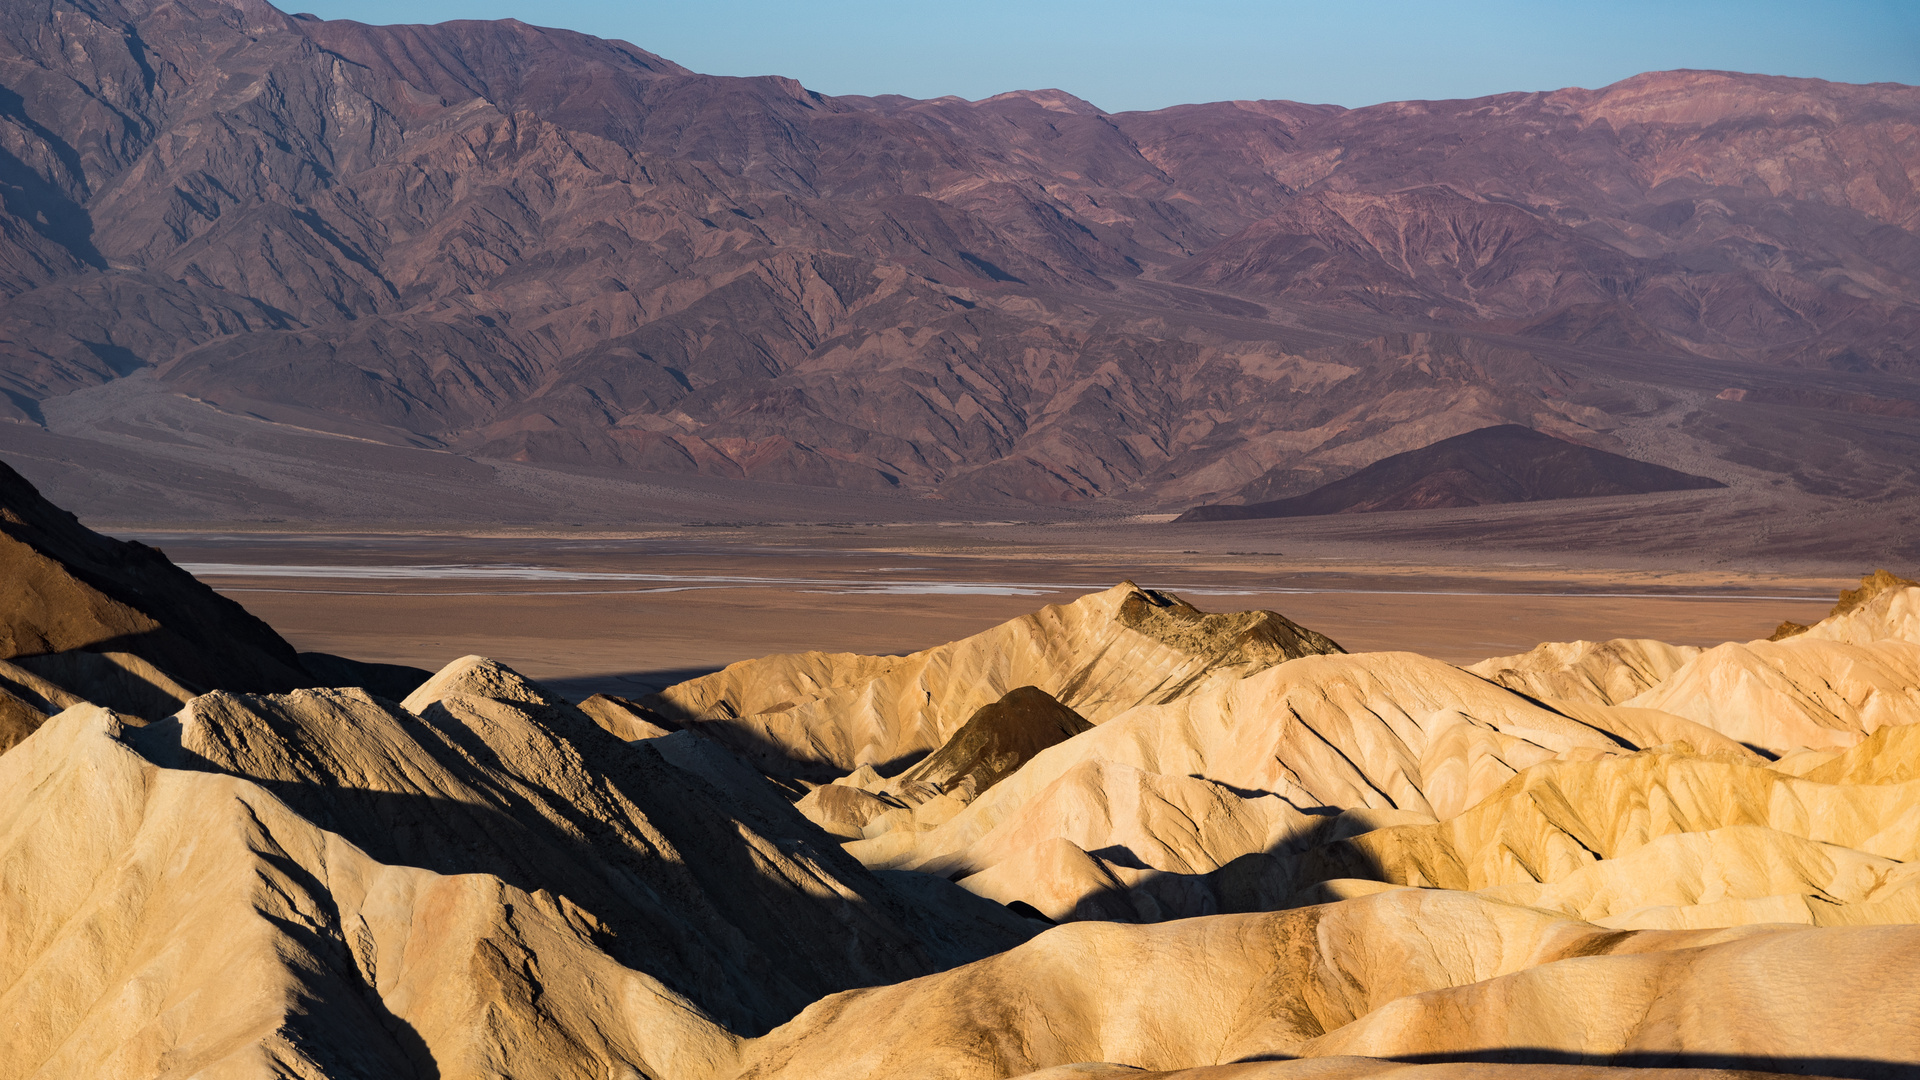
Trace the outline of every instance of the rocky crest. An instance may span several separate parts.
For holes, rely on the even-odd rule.
[[[1882,570],[1843,594],[1833,614],[1789,639],[1682,648],[1649,639],[1555,642],[1463,669],[1409,652],[1353,653],[1271,611],[1209,613],[1128,582],[911,656],[803,653],[742,662],[637,703],[599,696],[579,705],[481,655],[457,658],[395,700],[355,687],[191,693],[145,716],[105,707],[102,680],[65,682],[0,661],[0,678],[56,710],[22,726],[0,694],[0,985],[0,1058],[12,1076],[655,1077],[667,1080],[1140,1077],[1669,1080],[1808,1075],[1884,1080],[1913,1075],[1920,1048],[1910,1017],[1920,996],[1920,586]],[[56,643],[130,594],[101,573],[102,552],[118,551],[163,603],[133,611],[235,678],[285,644],[149,549],[116,549],[41,505],[42,579],[99,584],[9,600],[0,629]],[[166,678],[137,654],[117,670]]]

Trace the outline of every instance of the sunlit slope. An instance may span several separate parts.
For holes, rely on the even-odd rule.
[[[795,812],[779,820],[737,803],[649,749],[617,742],[568,705],[492,662],[470,657],[447,668],[400,708],[353,690],[198,697],[174,717],[141,728],[91,705],[64,711],[0,761],[0,1001],[11,1020],[0,1035],[0,1059],[42,1076],[247,1075],[412,1076],[429,1060],[442,1076],[700,1075],[726,1061],[735,1036],[767,1029],[833,989],[895,981],[997,951],[1030,935],[1029,924],[940,882],[899,893],[862,869]]]
[[[675,719],[699,719],[768,768],[826,777],[868,765],[895,770],[942,745],[976,711],[1021,686],[1036,686],[1096,725],[1140,703],[1171,700],[1233,681],[1293,657],[1341,651],[1334,642],[1269,611],[1205,615],[1175,597],[1125,583],[1067,604],[1050,606],[963,640],[899,658],[806,653],[739,662],[718,673],[677,685],[647,702]]]
[[[1037,754],[1017,772],[970,799],[888,809],[889,781],[876,774],[848,777],[846,796],[872,806],[847,849],[869,864],[934,872],[1001,903],[1023,903],[1052,919],[1159,919],[1314,902],[1366,890],[1363,882],[1502,891],[1499,896],[1618,926],[1704,926],[1776,921],[1823,924],[1903,921],[1920,896],[1905,889],[1920,792],[1889,781],[1920,748],[1905,725],[1920,719],[1911,678],[1888,693],[1822,668],[1836,647],[1897,659],[1917,646],[1902,637],[1917,590],[1894,588],[1786,642],[1757,642],[1798,678],[1859,703],[1851,712],[1825,714],[1845,752],[1798,753],[1778,766],[1731,736],[1683,715],[1690,669],[1732,647],[1686,655],[1656,642],[1575,643],[1478,666],[1496,673],[1531,670],[1547,688],[1588,692],[1586,701],[1522,696],[1469,673],[1408,653],[1299,658],[1159,704],[1141,705]],[[1742,718],[1780,736],[1806,721],[1800,699],[1775,691],[1772,716]],[[1607,656],[1637,658],[1611,685],[1600,662]],[[1741,734],[1710,701],[1691,711]],[[1638,686],[1632,706],[1596,703]],[[1674,711],[1643,704],[1655,695]]]
[[[1920,992],[1906,975],[1920,959],[1920,928],[1909,926],[1835,930],[1768,928],[1620,933],[1468,894],[1405,889],[1330,905],[1269,914],[1232,915],[1139,927],[1090,922],[1061,927],[998,957],[908,983],[835,995],[745,1049],[746,1077],[998,1078],[1073,1062],[1102,1061],[1163,1070],[1265,1058],[1354,1054],[1408,1056],[1442,1052],[1483,1055],[1510,1047],[1552,1051],[1570,1058],[1645,1055],[1668,1061],[1848,1058],[1885,1063],[1876,1075],[1897,1076],[1892,1063],[1920,1059],[1920,1031],[1889,1019],[1920,1006]]]

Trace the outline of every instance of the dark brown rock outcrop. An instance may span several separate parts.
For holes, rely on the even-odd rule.
[[[936,795],[951,795],[967,802],[1020,768],[1038,752],[1093,728],[1083,717],[1037,686],[1022,686],[1009,691],[998,700],[979,709],[940,747],[889,785],[911,801],[919,802]]]
[[[290,644],[239,605],[215,593],[150,546],[103,537],[45,499],[12,469],[0,463],[0,626],[0,658],[24,665],[52,663],[53,653],[121,654],[137,658],[194,691],[219,688],[279,693],[312,683]],[[50,670],[42,673],[57,684],[62,680]]]

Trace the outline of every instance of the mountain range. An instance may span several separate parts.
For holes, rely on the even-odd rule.
[[[703,76],[630,44],[509,21],[378,27],[283,13],[258,0],[5,0],[0,7],[0,412],[0,446],[45,484],[60,461],[135,431],[159,484],[188,485],[260,432],[321,434],[320,467],[376,444],[548,468],[738,478],[993,503],[1117,501],[1150,509],[1285,499],[1389,456],[1479,428],[1513,423],[1736,486],[1859,499],[1920,490],[1920,89],[1689,70],[1642,75],[1608,87],[1350,108],[1239,100],[1115,114],[1055,89],[981,99],[823,96],[789,79]],[[188,452],[193,430],[241,426]],[[123,449],[109,474],[138,475]]]

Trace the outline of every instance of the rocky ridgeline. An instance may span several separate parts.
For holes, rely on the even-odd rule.
[[[1693,649],[1644,640],[1555,643],[1462,669],[1409,653],[1353,654],[1272,612],[1209,613],[1129,582],[909,657],[805,653],[744,662],[637,703],[599,696],[575,705],[485,657],[464,657],[401,688],[297,687],[314,674],[272,632],[147,549],[97,537],[14,481],[0,488],[10,574],[4,674],[25,717],[0,761],[0,1063],[21,1076],[884,1078],[1124,1077],[1148,1070],[1244,1080],[1373,1075],[1601,1080],[1787,1073],[1889,1079],[1920,1069],[1920,989],[1920,586],[1872,575],[1828,619],[1785,638]]]

